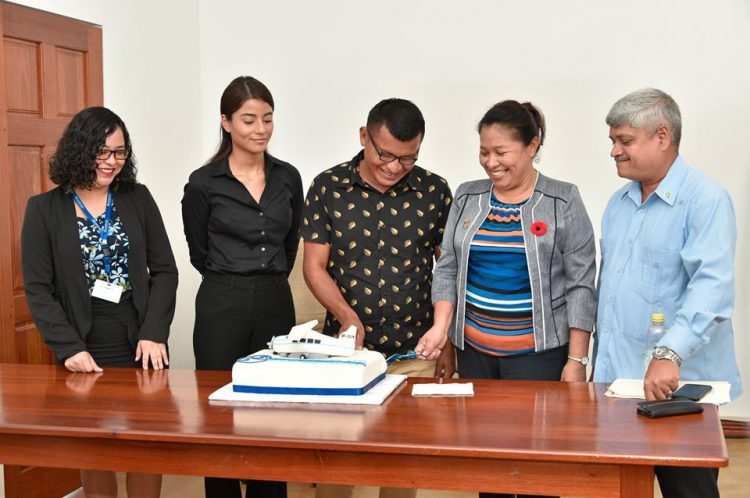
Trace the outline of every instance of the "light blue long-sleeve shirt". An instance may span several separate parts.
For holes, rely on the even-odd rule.
[[[683,360],[680,372],[680,380],[722,380],[730,382],[732,400],[742,393],[741,379],[736,363],[731,319],[734,303],[734,258],[736,235],[735,214],[731,199],[724,189],[705,175],[691,168],[678,156],[657,189],[642,204],[640,182],[630,182],[611,197],[602,219],[601,260],[595,356],[594,382],[610,382],[617,378],[643,378],[645,371],[646,334],[652,312],[664,312],[666,332],[658,344],[673,349]]]

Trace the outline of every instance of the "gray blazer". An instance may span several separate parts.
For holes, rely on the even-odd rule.
[[[576,328],[592,332],[597,308],[595,290],[595,242],[593,228],[576,186],[549,178],[540,173],[531,198],[521,209],[521,221],[532,292],[535,347],[535,352],[543,351],[566,345],[569,341],[569,328]],[[470,245],[474,235],[489,213],[492,182],[488,179],[464,183],[458,187],[447,221],[439,259],[435,267],[432,289],[432,302],[449,301],[455,305],[456,309],[449,333],[452,344],[464,350],[464,326],[467,271]],[[532,235],[531,226],[536,221],[542,221],[548,229],[544,235]]]

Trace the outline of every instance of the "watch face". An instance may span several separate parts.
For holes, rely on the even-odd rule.
[[[654,348],[653,353],[653,357],[659,359],[659,358],[663,358],[666,356],[667,352],[668,351],[666,347],[662,346],[659,346]]]
[[[589,359],[588,357],[584,357],[582,358],[581,359],[581,364],[585,366],[589,363]]]

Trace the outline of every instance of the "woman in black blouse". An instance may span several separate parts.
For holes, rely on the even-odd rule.
[[[50,177],[59,187],[29,199],[22,229],[22,261],[27,301],[36,325],[47,344],[61,363],[71,372],[102,372],[102,367],[136,367],[162,369],[168,364],[167,338],[175,307],[177,269],[160,213],[147,188],[136,181],[136,169],[128,132],[122,120],[108,108],[94,107],[79,112],[68,125],[50,162]],[[114,472],[81,470],[81,479],[87,496],[117,497],[117,483]],[[129,473],[127,477],[128,495],[142,497],[159,497],[162,475]]]
[[[185,188],[182,203],[183,222],[192,264],[204,276],[196,300],[196,314],[193,343],[197,369],[230,370],[236,359],[264,348],[273,336],[287,333],[296,322],[291,292],[287,279],[294,263],[299,241],[299,226],[303,201],[301,177],[293,166],[270,155],[267,150],[274,126],[273,120],[274,102],[269,90],[256,78],[241,76],[232,81],[221,96],[221,142],[218,150],[208,163],[192,173]],[[206,497],[226,498],[241,497],[239,481],[231,479],[205,478]],[[266,481],[248,481],[248,496],[267,497],[286,497],[286,483]]]

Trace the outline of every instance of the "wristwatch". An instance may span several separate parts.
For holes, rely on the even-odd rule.
[[[677,353],[665,346],[656,346],[653,350],[652,357],[657,360],[664,359],[668,360],[672,362],[679,367],[681,366],[682,360],[680,356]]]
[[[566,355],[568,359],[579,363],[583,365],[584,366],[588,365],[589,361],[589,357],[586,356],[582,357],[575,357],[570,355]]]

